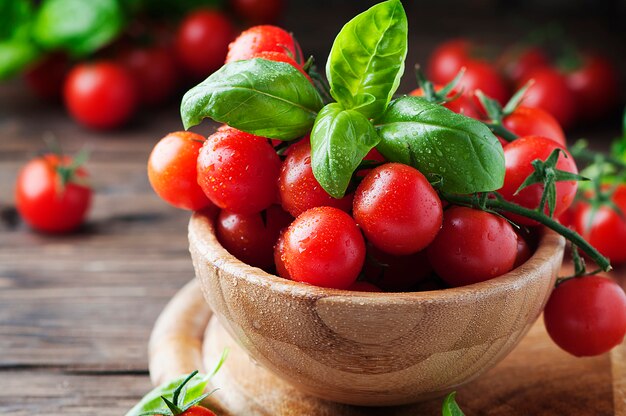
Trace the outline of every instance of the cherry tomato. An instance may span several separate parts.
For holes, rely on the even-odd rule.
[[[413,254],[402,256],[395,256],[384,252],[370,245],[367,250],[368,256],[364,268],[365,276],[367,280],[388,291],[392,291],[399,292],[408,290],[429,277],[433,271],[428,261],[427,255],[425,249]]]
[[[372,169],[359,185],[356,191],[353,206],[354,217],[368,239],[375,247],[389,254],[404,255],[415,253],[423,249],[432,242],[441,227],[442,217],[442,206],[437,194],[423,174],[410,166],[397,163],[389,163]]]
[[[596,55],[585,55],[582,66],[575,70],[565,74],[566,78],[567,84],[573,93],[576,101],[577,115],[584,119],[589,120],[597,119],[607,114],[619,102],[619,72],[613,63],[604,57]]]
[[[16,208],[26,223],[35,230],[50,233],[63,233],[72,231],[79,227],[83,222],[91,203],[92,191],[85,183],[88,177],[87,172],[81,167],[71,169],[72,162],[70,158],[49,154],[42,157],[32,160],[23,167],[18,176],[16,186]]]
[[[96,129],[110,129],[119,127],[127,122],[134,113],[138,102],[138,97],[133,79],[128,70],[119,64],[103,61],[93,63],[80,64],[73,68],[65,80],[64,89],[64,97],[67,108],[71,115],[79,122],[88,127]]]
[[[283,163],[279,179],[279,184],[280,200],[283,208],[296,218],[299,214],[311,208],[321,206],[331,206],[342,210],[346,212],[350,212],[352,208],[353,193],[348,194],[340,199],[336,199],[329,195],[321,186],[315,178],[312,171],[311,162],[311,152],[309,138],[304,139],[289,147],[287,157]]]
[[[137,91],[141,102],[148,105],[157,105],[162,104],[172,97],[177,87],[178,75],[177,64],[169,48],[159,46],[142,48],[136,48],[126,51],[120,55],[120,59],[133,76]]]
[[[524,97],[523,105],[527,107],[538,107],[550,113],[559,123],[563,128],[567,129],[573,124],[576,114],[575,97],[568,85],[564,76],[555,69],[548,67],[543,67],[530,72],[527,77],[520,83],[520,87],[525,84],[528,80],[533,79],[534,83],[527,91]]]
[[[530,245],[522,235],[516,233],[517,237],[517,251],[515,260],[513,268],[516,268],[523,264],[530,259],[533,253]]]
[[[463,91],[464,95],[470,97],[474,97],[476,90],[480,90],[489,97],[497,100],[500,104],[505,105],[509,97],[509,94],[505,83],[493,66],[485,61],[473,60],[469,60],[464,63],[466,70],[456,87],[459,91]],[[475,99],[476,104],[481,108],[479,101]]]
[[[262,213],[240,214],[222,210],[217,219],[216,228],[218,240],[228,251],[244,263],[267,270],[274,266],[274,246],[278,239],[280,232],[292,222],[293,218],[279,206],[273,205]]]
[[[214,412],[210,411],[210,410],[200,406],[193,406],[188,409],[179,415],[182,416],[216,416]]]
[[[255,26],[243,32],[229,45],[226,63],[241,60],[251,59],[256,54],[262,52],[273,52],[284,53],[291,57],[299,64],[304,62],[299,44],[289,33],[279,27],[268,25],[263,25],[259,26]]]
[[[432,53],[428,61],[427,72],[429,79],[436,83],[444,85],[451,81],[457,75],[459,71],[470,57],[471,43],[464,39],[454,39],[440,44]]]
[[[280,17],[285,7],[285,3],[284,0],[230,0],[231,5],[237,14],[252,24],[258,24],[275,23]]]
[[[542,136],[553,140],[565,147],[566,145],[566,138],[562,128],[553,116],[540,108],[535,108],[520,106],[503,119],[503,126],[519,137],[532,136]]]
[[[504,148],[505,164],[505,176],[504,185],[499,191],[505,199],[530,209],[535,209],[539,206],[544,188],[543,184],[534,184],[524,189],[515,195],[516,191],[526,179],[534,170],[531,162],[537,159],[545,161],[556,148],[564,151],[560,154],[555,169],[573,173],[578,173],[574,159],[562,146],[550,139],[538,136],[528,136],[516,140],[510,143]],[[553,217],[558,218],[572,203],[576,194],[578,183],[574,181],[558,181],[556,185],[556,203]],[[527,225],[538,225],[534,220],[507,213],[507,217],[520,224]],[[544,211],[549,213],[547,205]]]
[[[227,16],[222,12],[215,10],[197,10],[188,15],[181,24],[177,32],[175,45],[178,59],[185,70],[195,77],[202,78],[207,76],[221,67],[224,63],[228,50],[228,45],[236,35],[236,30]]]
[[[38,97],[49,100],[58,99],[61,95],[64,81],[70,69],[70,62],[67,54],[56,52],[45,56],[40,60],[31,65],[24,73],[24,78],[27,84],[30,88]]]
[[[279,233],[279,236],[274,248],[274,262],[276,270],[277,275],[282,277],[288,279],[292,280],[283,260],[284,246],[284,229],[283,232]]]
[[[204,137],[192,132],[175,132],[167,135],[156,144],[151,153],[148,162],[148,177],[154,191],[165,201],[178,208],[190,210],[199,210],[212,204],[206,196],[197,181],[197,174],[196,165],[199,152],[204,142]]]
[[[284,232],[282,244],[278,244],[279,255],[288,274],[284,277],[318,286],[341,289],[347,289],[355,282],[362,268],[365,257],[365,243],[360,231],[353,219],[343,211],[332,207],[317,207],[309,210],[300,215]]]
[[[517,255],[518,239],[511,225],[503,218],[487,212],[464,207],[451,207],[444,212],[443,225],[441,230],[427,250],[429,261],[436,273],[448,284],[452,286],[462,286],[488,280],[508,272],[513,268]]]
[[[545,52],[540,48],[535,46],[523,47],[516,46],[506,50],[498,61],[498,66],[504,75],[515,84],[518,84],[525,79],[527,79],[529,74],[533,71],[537,69],[549,66],[550,61]]]
[[[456,113],[477,119],[481,119],[481,115],[476,108],[474,100],[466,95],[461,95],[443,104],[445,107]],[[419,88],[412,91],[409,95],[424,97],[423,89]],[[456,96],[458,92],[454,90],[450,92],[447,98],[451,98]],[[435,91],[440,91],[444,86],[435,83]]]
[[[609,258],[613,264],[623,263],[626,262],[626,220],[611,207],[607,205],[600,206],[595,212],[589,203],[580,201],[574,213],[573,225],[576,231],[580,234],[603,255]],[[620,209],[622,213],[626,213],[626,185],[619,185],[616,191],[611,198],[614,204]]]
[[[198,183],[208,197],[214,204],[223,209],[242,214],[250,214],[259,212],[267,208],[276,201],[278,193],[277,184],[281,164],[280,159],[266,138],[256,136],[231,128],[224,128],[209,136],[200,151],[197,161]]]
[[[299,71],[311,82],[313,81],[308,74],[304,70],[301,65],[296,62],[296,61],[286,54],[278,52],[270,51],[259,52],[254,54],[252,58],[260,58],[277,62],[282,62],[287,63],[291,65]]]
[[[608,278],[597,276],[588,276],[566,280],[557,286],[551,294],[544,311],[544,320],[547,332],[555,343],[564,350],[576,356],[593,356],[603,354],[622,342],[626,331],[626,296],[620,286]]]
[[[383,292],[380,288],[373,284],[368,282],[362,281],[357,281],[347,288],[347,290],[353,291],[370,292]]]

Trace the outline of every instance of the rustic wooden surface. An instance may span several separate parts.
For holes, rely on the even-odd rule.
[[[41,103],[29,94],[19,81],[0,85],[0,414],[21,415],[121,415],[151,388],[148,372],[147,344],[154,321],[168,301],[193,275],[186,237],[187,213],[168,207],[152,194],[145,173],[145,162],[152,145],[167,132],[180,129],[176,105],[160,110],[144,111],[132,125],[119,132],[97,133],[83,129],[70,121],[61,106]],[[97,192],[88,222],[78,233],[63,238],[32,233],[15,215],[13,209],[13,186],[19,167],[43,147],[42,136],[52,132],[70,153],[84,146],[93,150],[88,166]],[[451,9],[447,2],[432,6],[441,9],[437,19],[422,11],[421,4],[408,5],[411,33],[409,56],[410,61],[423,60],[434,43],[448,37],[473,32],[479,40],[494,39],[501,44],[516,38],[529,29],[516,14],[485,24],[494,14],[482,13],[496,2],[472,2],[472,7],[483,7],[469,25],[466,12]],[[307,53],[314,53],[322,66],[332,38],[343,22],[366,6],[363,2],[346,3],[339,9],[329,0],[321,7],[314,2],[302,2],[291,8],[286,27],[295,32]],[[606,25],[593,15],[569,19],[574,34],[620,58],[621,72],[626,73],[623,35],[624,27],[616,16],[614,26]],[[474,414],[489,414],[517,407],[519,398],[500,395],[498,386],[494,385],[494,392],[485,403],[480,397],[465,397],[464,402]],[[570,137],[588,136],[598,147],[606,147],[607,140],[618,133],[619,117],[614,117],[610,122],[576,131]],[[612,414],[612,396],[593,387],[584,398],[574,397],[570,399],[596,403],[602,414]],[[605,375],[607,357],[588,362]],[[402,85],[404,92],[415,86],[414,77],[408,72]],[[623,365],[613,363],[613,372],[626,373]],[[545,394],[540,385],[528,386],[539,394]],[[333,11],[317,19],[321,11],[329,8]],[[550,15],[540,15],[540,20],[549,21]],[[205,126],[199,130],[205,133],[211,130]],[[558,379],[558,374],[546,374]]]

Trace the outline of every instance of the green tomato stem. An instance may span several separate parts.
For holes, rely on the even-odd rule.
[[[519,137],[504,127],[501,123],[493,122],[485,122],[485,125],[490,128],[492,132],[508,142],[512,142]]]
[[[513,213],[536,221],[558,233],[577,246],[591,258],[603,271],[607,272],[612,269],[609,260],[603,256],[581,236],[577,233],[569,228],[564,226],[557,221],[538,211],[525,208],[505,200],[498,193],[493,193],[495,199],[488,199],[485,203],[486,208]],[[451,203],[459,205],[469,206],[475,208],[481,208],[476,204],[477,200],[471,196],[455,195],[444,193],[440,191],[442,198]]]

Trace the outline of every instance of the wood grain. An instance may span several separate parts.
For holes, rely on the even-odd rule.
[[[509,353],[538,317],[551,291],[562,260],[564,239],[552,232],[545,232],[533,257],[522,266],[496,279],[464,287],[428,292],[398,293],[359,293],[310,286],[280,278],[240,262],[220,246],[215,237],[211,218],[195,212],[189,224],[190,249],[195,270],[205,297],[220,323],[255,360],[302,391],[315,396],[343,403],[375,406],[404,404],[441,396],[446,392],[475,378],[489,369]]]

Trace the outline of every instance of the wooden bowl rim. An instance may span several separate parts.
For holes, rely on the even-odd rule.
[[[331,298],[338,303],[357,302],[362,306],[367,305],[414,302],[471,302],[479,298],[502,294],[513,290],[517,290],[536,279],[546,278],[545,274],[532,272],[550,265],[551,260],[556,256],[561,256],[565,245],[565,238],[548,228],[543,228],[537,248],[529,260],[515,269],[505,274],[489,280],[465,286],[417,292],[362,292],[320,287],[286,279],[269,273],[240,261],[221,246],[214,232],[213,215],[199,211],[192,213],[188,228],[190,245],[194,245],[206,260],[219,269],[235,277],[237,281],[244,280],[248,283],[293,297],[318,298]]]

